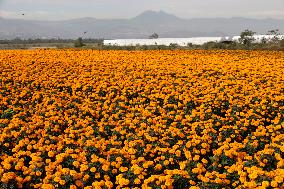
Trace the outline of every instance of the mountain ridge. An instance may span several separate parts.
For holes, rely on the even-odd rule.
[[[272,29],[279,29],[280,31],[284,31],[284,19],[273,19],[269,18],[265,19],[259,19],[238,17],[226,18],[195,18],[187,19],[178,17],[164,11],[146,11],[130,19],[101,19],[90,17],[77,18],[66,20],[50,21],[46,20],[44,21],[34,20],[12,19],[0,18],[0,26],[6,26],[4,27],[0,27],[0,38],[5,39],[9,39],[17,37],[24,38],[76,38],[80,37],[93,38],[104,38],[108,39],[125,38],[146,38],[154,32],[158,33],[160,37],[188,37],[223,36],[230,36],[237,35],[242,31],[248,28],[259,33],[264,33]]]

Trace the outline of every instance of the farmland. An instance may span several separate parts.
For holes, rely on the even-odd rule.
[[[1,50],[0,55],[0,188],[154,188],[190,188],[194,189],[201,188],[280,188],[284,185],[284,53],[280,51],[229,51],[223,50],[207,51],[201,50],[183,51],[179,50],[169,51],[109,51],[87,50]]]

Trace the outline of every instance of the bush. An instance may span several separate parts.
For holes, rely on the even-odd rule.
[[[241,32],[239,41],[242,45],[243,44],[247,46],[250,46],[255,40],[255,38],[253,36],[257,33],[250,30],[246,29],[245,31]]]
[[[86,45],[84,44],[82,39],[80,36],[74,43],[74,47],[82,47]]]
[[[279,44],[280,42],[280,47],[284,48],[284,39],[280,40]]]

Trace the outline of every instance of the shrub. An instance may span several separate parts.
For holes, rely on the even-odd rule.
[[[280,47],[284,48],[284,39],[280,40],[279,44],[280,42]]]
[[[82,39],[80,36],[76,41],[75,39],[74,46],[75,47],[82,47],[86,45],[84,44]]]

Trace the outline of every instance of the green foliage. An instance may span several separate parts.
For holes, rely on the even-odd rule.
[[[272,43],[277,43],[279,41],[279,37],[280,33],[279,34],[279,29],[275,29],[273,30],[269,30],[267,34],[268,35],[272,35],[273,37],[271,40]]]
[[[157,33],[153,33],[150,37],[149,35],[149,39],[155,39],[159,38],[159,35]]]
[[[177,48],[179,45],[175,43],[172,43],[169,45],[170,49],[177,49]]]
[[[191,43],[187,43],[187,47],[192,47],[195,46]]]
[[[255,41],[254,37],[252,36],[257,32],[254,32],[250,30],[246,29],[245,31],[241,32],[239,41],[242,45],[243,44],[247,46],[250,46],[251,45],[253,41]]]
[[[12,109],[9,109],[5,111],[1,114],[3,115],[0,114],[0,119],[12,119],[12,118],[15,113]]]
[[[280,40],[279,44],[280,42],[280,47],[283,48],[284,48],[284,39]]]
[[[80,36],[74,43],[74,47],[82,47],[86,45],[84,44],[82,39]]]
[[[208,42],[204,44],[200,45],[195,45],[191,43],[188,43],[187,46],[180,46],[177,44],[170,44],[169,46],[163,45],[146,45],[124,46],[107,46],[103,44],[103,39],[87,39],[80,37],[77,39],[62,39],[58,38],[50,39],[23,39],[17,38],[10,40],[0,40],[0,49],[26,49],[34,47],[34,46],[39,47],[48,47],[50,46],[60,48],[74,48],[72,47],[81,48],[81,47],[100,50],[130,50],[128,51],[137,50],[175,50],[179,49],[182,50],[205,49],[227,49],[232,50],[243,49],[260,50],[258,49],[269,50],[284,50],[284,40],[279,37],[280,34],[278,29],[270,30],[266,34],[275,36],[269,40],[264,38],[258,43],[254,43],[253,35],[256,33],[247,29],[241,33],[239,41],[225,42]],[[155,39],[159,37],[157,33],[154,33],[148,38]]]

